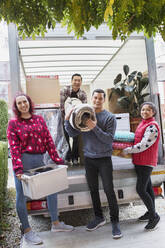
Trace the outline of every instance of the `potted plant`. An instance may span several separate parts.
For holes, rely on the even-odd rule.
[[[117,107],[123,111],[121,112],[126,112],[130,114],[131,122],[136,122],[136,118],[140,119],[140,107],[143,102],[144,102],[146,97],[150,95],[148,92],[144,91],[147,87],[149,85],[149,81],[148,77],[143,77],[143,75],[141,72],[135,71],[129,74],[129,66],[124,64],[123,69],[125,75],[125,79],[122,79],[122,73],[118,74],[114,80],[114,86],[115,87],[111,88],[111,92],[109,96],[109,101],[110,103],[113,96],[113,95],[117,96]],[[132,129],[134,129],[137,127],[132,127]]]

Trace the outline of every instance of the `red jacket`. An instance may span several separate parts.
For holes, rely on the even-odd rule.
[[[153,117],[146,120],[142,120],[142,121],[139,125],[136,130],[135,135],[134,145],[138,143],[142,140],[144,134],[147,127],[153,124],[157,127],[158,131],[158,136],[155,143],[143,152],[137,153],[132,154],[133,159],[133,163],[136,165],[150,165],[155,166],[157,165],[158,155],[158,149],[160,134],[160,130],[158,124]]]

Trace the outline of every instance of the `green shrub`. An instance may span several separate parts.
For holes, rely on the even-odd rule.
[[[0,141],[0,223],[2,218],[2,213],[4,205],[5,197],[7,189],[8,170],[8,143],[6,142]]]
[[[2,212],[4,207],[5,197],[7,189],[8,170],[8,144],[6,135],[6,131],[8,122],[8,110],[7,105],[5,101],[0,99],[0,221],[1,223],[2,216]]]
[[[7,140],[6,134],[6,130],[8,122],[8,108],[6,102],[4,100],[0,99],[0,140],[3,141]]]

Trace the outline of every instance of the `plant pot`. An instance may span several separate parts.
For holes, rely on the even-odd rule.
[[[131,132],[135,132],[137,127],[141,121],[141,117],[130,117],[130,128]]]
[[[119,96],[115,93],[111,96],[111,100],[109,100],[108,105],[108,111],[110,111],[112,113],[124,113],[126,112],[125,109],[124,109],[121,107],[117,103]],[[107,95],[109,99],[109,95],[111,94],[112,89],[108,89],[107,91]]]

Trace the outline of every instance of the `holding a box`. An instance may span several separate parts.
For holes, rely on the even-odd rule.
[[[53,164],[42,167],[40,167],[36,169],[29,170],[28,173],[24,173],[22,183],[24,194],[25,195],[32,199],[39,199],[54,193],[56,193],[65,189],[68,188],[67,170],[67,166],[63,165],[59,165],[57,166]]]
[[[7,135],[9,142],[13,166],[16,190],[16,208],[20,221],[25,240],[26,240],[32,244],[39,244],[44,243],[36,233],[32,231],[28,221],[28,215],[26,207],[26,199],[25,194],[32,197],[37,198],[43,195],[47,196],[47,203],[51,218],[52,224],[52,232],[65,231],[72,231],[74,227],[66,225],[58,220],[57,201],[57,195],[55,192],[61,190],[61,186],[57,185],[61,179],[50,178],[54,172],[60,171],[60,168],[56,170],[55,169],[32,176],[23,175],[31,170],[35,170],[44,165],[44,155],[47,151],[54,163],[60,165],[64,163],[58,154],[54,143],[46,124],[45,120],[41,116],[33,114],[33,104],[30,97],[25,94],[21,93],[15,97],[13,104],[13,109],[16,118],[9,121]],[[52,179],[47,184],[46,181],[47,177]],[[28,179],[23,182],[23,188],[21,182],[24,179]],[[65,168],[65,179],[66,177],[66,166]],[[65,184],[64,188],[68,186]]]

